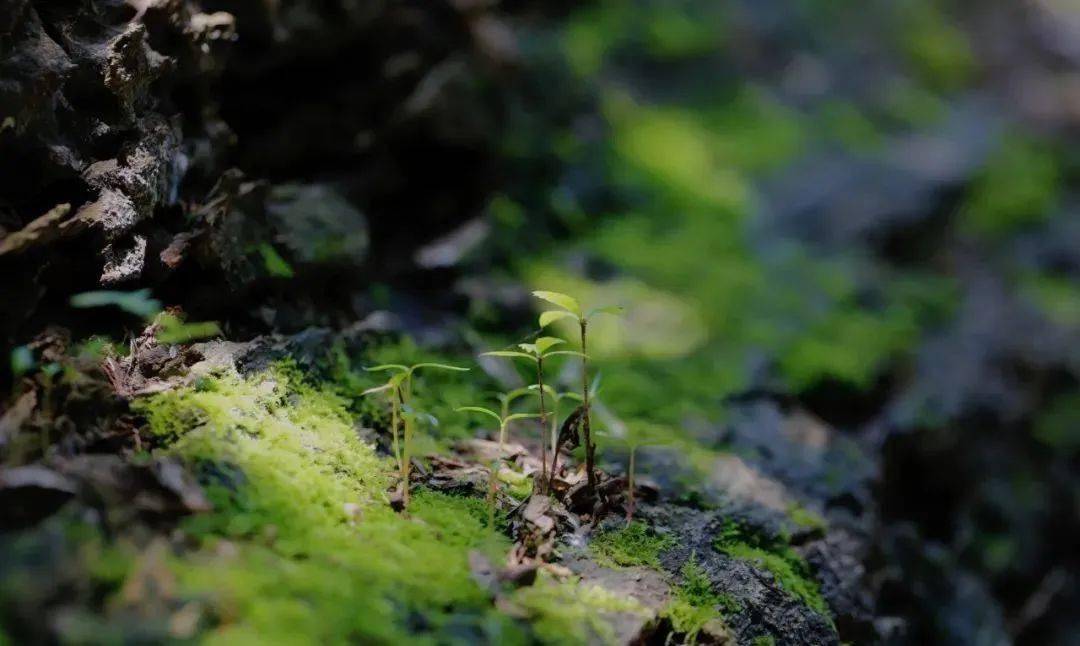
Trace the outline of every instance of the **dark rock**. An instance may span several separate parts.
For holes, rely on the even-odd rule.
[[[0,531],[16,530],[31,526],[54,513],[77,493],[75,483],[54,471],[44,467],[32,465],[0,470]]]

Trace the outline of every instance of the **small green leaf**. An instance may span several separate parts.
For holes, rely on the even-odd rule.
[[[113,291],[94,291],[77,294],[71,297],[70,301],[71,307],[82,308],[88,308],[108,306],[114,306],[128,313],[147,319],[154,317],[161,311],[161,302],[151,297],[151,292],[148,288],[129,292]]]
[[[535,362],[538,359],[533,355],[522,352],[510,351],[492,351],[483,353],[479,356],[488,356],[510,358],[524,358]]]
[[[562,397],[571,399],[579,402],[583,402],[583,398],[582,395],[576,392],[567,392],[562,395]]]
[[[624,308],[617,306],[607,306],[605,307],[595,308],[589,311],[585,317],[587,320],[598,314],[607,314],[617,316],[621,316],[624,312]]]
[[[456,407],[455,411],[460,412],[472,412],[484,414],[494,418],[500,425],[503,421],[497,413],[487,408],[475,406]]]
[[[574,313],[562,310],[550,310],[541,313],[539,317],[539,327],[544,328],[564,318],[571,318],[577,320],[578,318]]]
[[[256,247],[262,257],[265,269],[270,276],[281,278],[291,278],[296,274],[291,266],[270,243],[262,242]]]
[[[525,351],[525,352],[537,356],[538,352],[535,344],[525,343],[518,343],[518,347]]]
[[[409,370],[412,372],[422,368],[435,368],[445,370],[463,372],[471,370],[468,368],[459,367],[446,364],[434,363],[421,363],[412,366]]]
[[[576,299],[568,295],[556,292],[548,291],[534,291],[533,295],[538,298],[556,305],[565,309],[573,313],[579,317],[581,313],[580,306]]]
[[[384,364],[371,367],[365,367],[364,370],[370,372],[375,372],[391,370],[396,370],[406,372],[410,369],[408,367],[400,364]]]
[[[565,341],[561,339],[553,337],[541,337],[535,341],[535,347],[537,354],[544,355],[552,347],[565,343]]]

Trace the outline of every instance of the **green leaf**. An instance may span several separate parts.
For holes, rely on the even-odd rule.
[[[538,354],[543,355],[552,347],[565,343],[565,341],[561,339],[553,337],[541,337],[536,340],[535,347]]]
[[[534,291],[533,295],[538,298],[563,308],[573,313],[579,317],[581,313],[580,306],[576,299],[568,295],[556,292],[548,291]]]
[[[535,344],[525,343],[519,343],[517,346],[526,352],[533,355],[537,355],[538,353],[537,349]]]
[[[589,311],[585,317],[587,320],[598,314],[607,314],[617,316],[621,316],[625,310],[620,306],[607,306],[605,307],[595,308]]]
[[[510,358],[524,358],[535,362],[538,358],[533,355],[522,352],[510,351],[492,351],[483,353],[479,356],[488,356]]]
[[[108,306],[114,306],[128,313],[147,319],[157,315],[161,310],[161,302],[151,297],[151,292],[148,288],[129,292],[113,291],[96,291],[86,292],[74,295],[69,301],[72,307],[81,308],[88,308]]]
[[[408,371],[413,372],[421,368],[435,368],[445,370],[463,372],[471,370],[468,368],[459,367],[446,364],[434,363],[420,363],[412,366]]]
[[[539,327],[544,328],[564,318],[571,318],[576,320],[579,318],[574,313],[562,310],[549,310],[541,313],[539,317]]]
[[[563,393],[562,397],[571,399],[579,402],[583,402],[583,398],[582,395],[576,392],[566,392],[568,393]]]
[[[171,314],[162,314],[156,321],[158,329],[154,336],[161,344],[181,344],[211,337],[220,336],[222,332],[217,322],[212,321],[204,322],[186,322]]]
[[[501,423],[503,421],[497,413],[487,408],[476,406],[467,406],[455,408],[455,411],[460,412],[473,412],[487,415],[495,419],[497,423]]]
[[[517,419],[536,418],[540,418],[540,415],[535,413],[516,413],[510,415],[506,418],[505,422],[509,422]]]
[[[264,266],[270,276],[281,278],[292,278],[296,274],[291,266],[270,243],[263,242],[256,247],[263,260]]]
[[[408,372],[409,368],[407,366],[399,364],[384,364],[371,367],[365,367],[364,370],[370,372],[375,372],[391,370],[396,370],[404,372]]]

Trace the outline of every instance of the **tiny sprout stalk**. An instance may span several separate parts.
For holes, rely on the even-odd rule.
[[[541,448],[541,476],[539,490],[541,493],[545,493],[547,489],[547,444],[546,440],[547,418],[545,403],[543,375],[543,356],[537,358],[537,375],[539,390],[539,405],[541,436],[540,440]]]
[[[583,389],[582,394],[583,410],[581,423],[586,452],[586,467],[589,492],[595,496],[596,486],[594,469],[595,461],[595,447],[591,440],[590,419],[589,383],[588,374],[587,339],[587,317],[580,317],[579,321],[581,341],[582,361],[582,383]]]
[[[488,529],[494,532],[495,524],[496,497],[498,484],[497,481],[497,470],[498,460],[493,460],[490,465],[489,470],[489,483],[487,500],[488,506]]]

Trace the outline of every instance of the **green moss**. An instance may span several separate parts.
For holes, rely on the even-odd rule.
[[[797,526],[806,530],[824,533],[828,527],[827,523],[822,516],[798,503],[792,503],[787,509],[788,518]]]
[[[687,643],[695,643],[700,632],[712,623],[714,631],[726,631],[726,627],[723,623],[723,615],[737,613],[741,609],[737,601],[728,595],[716,593],[704,570],[692,557],[680,570],[681,581],[674,591],[673,598],[662,614],[669,619],[675,632],[684,635]]]
[[[647,617],[653,614],[632,597],[617,595],[599,586],[584,584],[574,579],[557,583],[541,571],[535,585],[515,590],[510,600],[529,620],[540,640],[549,644],[587,643],[616,644],[616,635],[608,617],[615,613],[628,613]]]
[[[717,550],[734,558],[750,562],[756,566],[770,572],[785,591],[799,599],[809,607],[827,618],[831,617],[828,606],[821,594],[818,584],[812,577],[808,564],[785,542],[777,540],[771,540],[757,533],[748,531],[745,527],[735,521],[728,521],[714,542],[714,546]]]
[[[1039,308],[1050,321],[1067,328],[1080,329],[1080,290],[1075,281],[1065,277],[1046,274],[1033,274],[1025,278],[1021,284],[1021,293]]]
[[[966,233],[995,238],[1044,221],[1058,201],[1061,188],[1060,169],[1053,149],[1047,143],[1019,135],[1014,135],[1005,139],[975,182],[960,212],[960,226]]]
[[[615,566],[645,566],[660,568],[659,557],[662,552],[675,544],[671,537],[658,535],[642,522],[633,522],[620,529],[606,531],[595,536],[590,543],[590,549],[596,560]]]
[[[917,0],[897,4],[897,28],[893,31],[897,36],[901,48],[923,82],[938,90],[955,90],[961,88],[971,80],[975,71],[975,58],[966,33],[956,25],[951,17],[945,14],[940,5],[930,0]]]
[[[206,379],[197,387],[160,394],[135,404],[147,417],[152,434],[168,445],[162,452],[177,455],[194,466],[215,510],[189,518],[182,526],[196,547],[171,559],[181,595],[206,603],[216,622],[204,640],[210,643],[383,642],[471,641],[477,639],[522,637],[522,628],[492,607],[488,594],[471,580],[467,558],[469,550],[481,550],[496,560],[510,547],[507,539],[487,526],[484,502],[423,491],[416,494],[407,517],[392,512],[384,499],[392,466],[356,437],[345,401],[335,391],[305,383],[294,368],[280,368],[246,379],[230,374]]]
[[[762,635],[754,638],[751,643],[752,646],[775,646],[775,639],[770,635]]]

